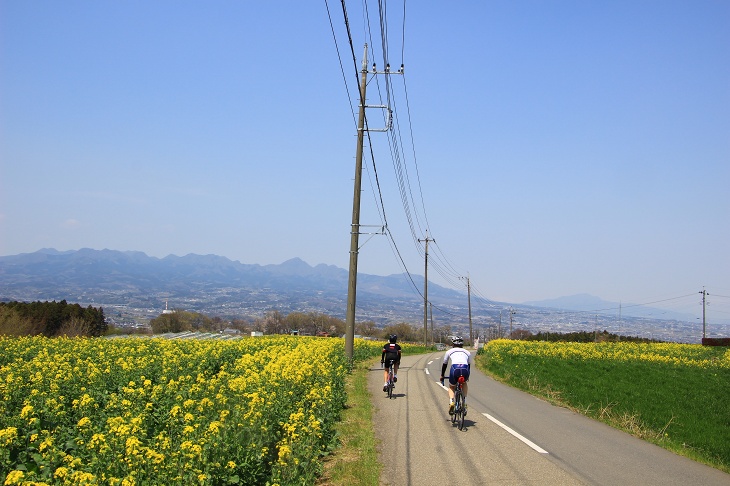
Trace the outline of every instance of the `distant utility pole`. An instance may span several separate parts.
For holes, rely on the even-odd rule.
[[[470,337],[470,343],[474,344],[473,343],[474,337],[473,338],[472,315],[471,305],[470,290],[470,279],[468,275],[465,277],[459,277],[466,280],[467,284],[468,306],[468,317]]]
[[[622,304],[620,301],[619,310],[619,329],[617,335],[617,340],[620,341],[620,336],[622,325]]]
[[[514,311],[512,307],[510,307],[510,332],[509,339],[512,339],[513,325],[513,314],[514,316],[516,312]]]
[[[428,312],[428,245],[429,241],[436,241],[429,238],[428,235],[428,231],[426,231],[426,238],[423,240],[419,239],[418,242],[425,242],[425,262],[424,301],[424,312],[423,316],[424,330],[424,344],[427,345],[427,326],[428,318],[427,320]]]
[[[470,337],[470,341],[472,345],[474,341],[472,319],[471,301],[470,294],[470,280],[468,275],[467,280],[468,302],[469,323]]]
[[[370,106],[366,105],[366,91],[368,70],[367,65],[368,47],[365,43],[359,90],[360,97],[359,102],[359,112],[357,132],[356,162],[351,230],[350,258],[348,288],[348,295],[346,315],[345,351],[347,359],[352,360],[354,352],[354,341],[358,254],[359,250],[360,218],[360,209],[364,131],[383,132],[389,131],[392,125],[392,113],[390,107],[386,105],[378,105]],[[385,128],[380,129],[366,128],[365,108],[379,108],[387,110],[387,119]],[[373,64],[372,74],[404,74],[403,64],[397,72],[391,73],[389,63],[384,71],[378,72]]]
[[[709,295],[703,286],[703,290],[698,293],[702,294],[703,316],[702,321],[703,319],[703,330],[702,339],[704,340],[706,337],[706,299],[707,295]]]

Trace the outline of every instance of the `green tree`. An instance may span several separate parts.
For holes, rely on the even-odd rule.
[[[70,304],[65,300],[60,301],[44,302],[37,301],[29,303],[13,302],[0,304],[3,310],[4,320],[3,332],[15,335],[33,335],[42,334],[50,337],[72,333],[74,335],[97,336],[104,334],[107,330],[107,326],[102,307],[98,309],[89,306],[85,309],[78,304]]]

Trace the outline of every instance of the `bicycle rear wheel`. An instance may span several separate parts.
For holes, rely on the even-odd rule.
[[[464,412],[463,395],[459,392],[456,397],[455,410],[454,418],[457,424],[459,430],[463,430],[464,424]]]
[[[388,381],[388,388],[387,395],[388,393],[388,398],[391,399],[393,398],[393,389],[394,385],[393,380],[393,375],[392,370],[389,374]]]

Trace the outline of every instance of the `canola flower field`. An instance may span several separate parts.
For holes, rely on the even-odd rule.
[[[508,384],[547,398],[628,431],[638,436],[679,453],[730,472],[730,349],[726,347],[706,347],[691,344],[610,342],[584,343],[496,340],[490,342],[481,350],[477,359],[478,365]]]
[[[313,484],[321,471],[321,458],[334,444],[334,428],[345,402],[344,381],[349,368],[342,339],[277,336],[233,340],[99,339],[77,339],[32,337],[18,338],[0,337],[0,484],[50,485],[239,484]],[[355,360],[379,355],[383,343],[355,340]]]

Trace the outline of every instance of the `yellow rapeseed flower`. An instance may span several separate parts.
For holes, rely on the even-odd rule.
[[[4,484],[7,485],[21,484],[24,477],[23,471],[17,470],[12,470],[7,476]]]
[[[8,427],[0,430],[0,442],[6,446],[10,445],[18,436],[17,427]]]

